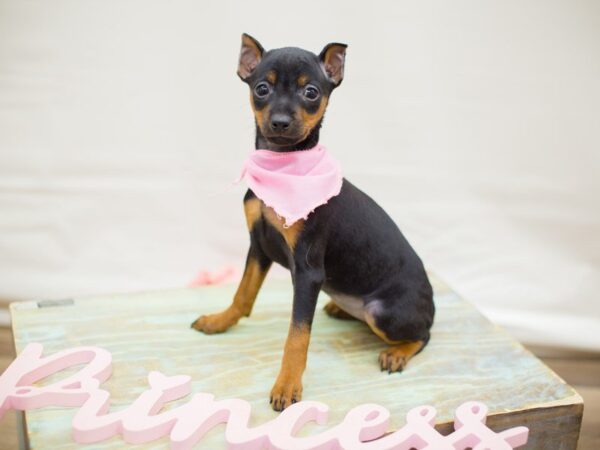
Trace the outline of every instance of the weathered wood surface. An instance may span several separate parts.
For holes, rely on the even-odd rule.
[[[307,370],[304,377],[304,399],[323,401],[331,407],[330,424],[336,424],[351,407],[367,402],[379,403],[389,409],[392,415],[392,430],[403,425],[407,410],[424,403],[437,407],[439,429],[448,430],[455,408],[465,400],[481,400],[490,407],[489,425],[498,430],[522,424],[531,427],[529,449],[575,449],[582,413],[582,399],[574,390],[502,330],[488,322],[476,309],[434,278],[437,314],[431,340],[426,350],[413,359],[403,373],[389,375],[378,370],[377,355],[384,346],[361,322],[331,319],[319,308],[314,323]],[[13,304],[11,309],[16,349],[19,353],[28,342],[42,342],[47,353],[78,345],[91,345],[105,348],[113,353],[113,377],[103,385],[112,395],[112,408],[117,409],[131,403],[145,388],[145,377],[150,370],[159,370],[169,375],[188,374],[193,378],[193,392],[211,392],[218,398],[242,397],[253,404],[252,426],[275,417],[268,404],[268,394],[278,372],[282,350],[288,327],[291,304],[291,287],[288,283],[267,281],[259,296],[252,316],[222,335],[205,336],[188,327],[198,314],[217,311],[228,305],[235,289],[233,285],[79,299],[63,304],[29,302]],[[35,449],[73,449],[78,448],[115,449],[127,446],[119,437],[91,446],[80,446],[70,439],[70,423],[74,409],[48,408],[26,413],[30,446]],[[208,434],[197,447],[211,449],[224,448],[222,425]],[[134,448],[167,448],[167,439],[163,440]],[[315,432],[319,427],[310,425],[306,431]]]

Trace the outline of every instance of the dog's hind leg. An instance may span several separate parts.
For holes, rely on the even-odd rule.
[[[374,300],[367,303],[365,307],[365,320],[373,332],[391,347],[380,352],[379,357],[379,364],[382,371],[386,369],[389,373],[396,372],[401,372],[411,358],[422,350],[428,342],[430,337],[430,329],[433,322],[434,308],[431,296],[419,297],[414,292],[412,298],[410,293],[406,293],[399,299],[394,301]]]

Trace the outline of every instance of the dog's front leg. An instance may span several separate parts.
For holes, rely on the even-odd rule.
[[[293,272],[294,292],[292,316],[288,336],[285,344],[281,367],[278,377],[271,391],[270,401],[274,410],[281,411],[293,403],[301,399],[302,391],[302,375],[306,366],[311,327],[315,311],[318,296],[325,277],[324,268],[296,267]]]
[[[259,290],[272,263],[266,256],[254,241],[253,241],[249,250],[246,262],[244,273],[231,305],[226,309],[219,313],[201,316],[192,323],[191,327],[199,331],[209,334],[220,333],[225,331],[239,321],[241,317],[250,315]]]

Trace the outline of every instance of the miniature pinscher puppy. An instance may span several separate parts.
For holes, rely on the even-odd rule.
[[[273,261],[291,270],[293,285],[293,296],[291,322],[278,377],[271,391],[270,399],[273,409],[279,411],[301,399],[302,377],[306,365],[311,327],[319,293],[323,289],[331,298],[324,311],[334,318],[352,318],[364,321],[377,336],[389,346],[379,354],[380,369],[392,372],[402,371],[409,359],[422,350],[429,340],[434,316],[433,292],[422,262],[390,217],[368,196],[344,178],[340,193],[318,208],[305,219],[285,228],[283,220],[249,190],[244,197],[244,207],[250,238],[250,245],[243,277],[231,305],[220,313],[201,316],[192,324],[193,328],[208,334],[224,332],[245,316],[249,316],[262,283]],[[319,55],[293,47],[265,51],[257,40],[244,33],[237,74],[250,88],[250,96],[256,123],[256,148],[282,152],[300,151],[313,148],[317,144],[325,110],[333,91],[343,80],[346,45],[337,43],[327,44]]]

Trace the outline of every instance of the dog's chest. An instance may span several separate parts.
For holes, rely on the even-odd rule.
[[[267,206],[259,198],[253,198],[245,201],[244,206],[247,224],[249,230],[267,256],[288,268],[292,260],[295,248],[304,226],[304,221],[302,220],[296,222],[290,226],[286,226],[284,219],[277,215],[273,209]]]

